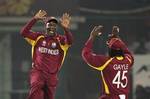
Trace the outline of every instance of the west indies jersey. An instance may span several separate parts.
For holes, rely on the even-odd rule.
[[[133,64],[133,57],[131,53],[129,51],[125,44],[120,40],[113,41],[113,43],[114,43],[118,44],[116,45],[122,48],[125,54],[125,56],[123,57],[111,57],[102,55],[98,55],[94,54],[92,48],[93,44],[93,40],[91,39],[90,39],[86,42],[85,46],[82,51],[82,56],[86,63],[93,68],[100,71],[102,78],[103,83],[102,87],[103,85],[102,91],[103,89],[103,94],[112,96],[111,97],[107,99],[126,99],[128,98],[115,98],[116,97],[115,95],[119,95],[126,94],[124,95],[128,94],[129,90],[129,72]],[[112,97],[114,96],[114,98]]]
[[[24,38],[32,45],[32,66],[34,69],[41,70],[43,72],[52,74],[56,74],[59,70],[64,60],[66,53],[68,49],[72,43],[72,36],[70,32],[67,29],[63,31],[65,31],[65,35],[62,35],[56,34],[56,36],[51,36],[44,34],[46,33],[42,33],[32,32],[31,29],[32,27],[36,21],[36,19],[33,19],[23,28],[21,33]]]

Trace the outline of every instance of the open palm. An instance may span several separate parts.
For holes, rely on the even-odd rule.
[[[103,31],[103,26],[101,25],[97,26],[95,26],[92,31],[91,34],[91,36],[95,36],[93,37],[101,35]]]
[[[39,10],[34,17],[37,19],[45,19],[47,14],[46,11],[42,10]]]
[[[68,13],[64,13],[62,17],[60,18],[60,22],[61,26],[65,28],[69,28],[70,26],[70,22],[71,18],[69,14]]]

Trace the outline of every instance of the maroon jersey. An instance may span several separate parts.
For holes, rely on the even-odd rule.
[[[31,29],[34,24],[36,21],[36,19],[32,19],[29,23],[28,22],[22,30],[21,33],[24,38],[32,45],[32,59],[33,65],[32,65],[34,69],[41,70],[43,72],[47,73],[56,74],[59,70],[63,62],[67,51],[69,47],[72,43],[72,36],[70,32],[67,29],[63,31],[65,31],[65,35],[63,35],[55,34],[57,35],[52,37],[48,35],[47,35],[44,33],[40,33],[32,32]]]
[[[133,59],[132,55],[129,51],[125,44],[120,40],[115,40],[112,42],[117,44],[116,45],[122,48],[124,52],[125,56],[123,57],[111,57],[102,55],[98,55],[94,54],[92,48],[93,44],[93,40],[91,39],[89,39],[86,43],[84,49],[83,47],[82,56],[83,58],[88,65],[95,69],[100,71],[101,73],[103,84],[103,94],[111,95],[111,96],[115,95],[128,94],[129,90],[129,72],[133,64]],[[118,98],[113,98],[113,97],[110,99],[120,99]],[[113,45],[111,42],[111,46]],[[128,98],[123,98],[126,99]]]

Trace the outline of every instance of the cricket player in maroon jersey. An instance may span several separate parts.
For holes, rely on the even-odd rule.
[[[32,69],[30,75],[30,90],[28,99],[54,99],[55,91],[57,83],[58,80],[57,75],[62,65],[67,51],[70,46],[71,46],[72,42],[72,35],[69,29],[71,17],[66,12],[60,19],[60,24],[61,26],[64,30],[64,35],[61,35],[56,32],[57,26],[59,23],[55,17],[46,17],[47,13],[45,12],[47,11],[41,10],[36,13],[36,14],[23,28],[21,31],[21,35],[27,40],[32,47]],[[44,33],[37,32],[33,32],[31,29],[36,22],[40,20],[44,20],[45,24],[46,32]]]
[[[129,82],[129,71],[130,71],[134,61],[133,57],[131,53],[128,49],[124,42],[117,36],[118,31],[119,33],[119,28],[118,26],[114,26],[112,30],[112,32],[109,39],[107,43],[109,48],[109,54],[108,56],[104,55],[98,55],[94,53],[92,49],[93,45],[93,42],[96,36],[100,36],[101,35],[103,30],[103,26],[95,26],[91,33],[89,38],[86,43],[82,51],[82,56],[84,60],[88,65],[97,70],[101,72],[102,82],[103,82],[102,89],[102,94],[99,99],[128,99],[128,94],[130,89]]]

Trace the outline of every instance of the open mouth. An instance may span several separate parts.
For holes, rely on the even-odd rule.
[[[54,31],[49,31],[50,34],[54,34]]]

